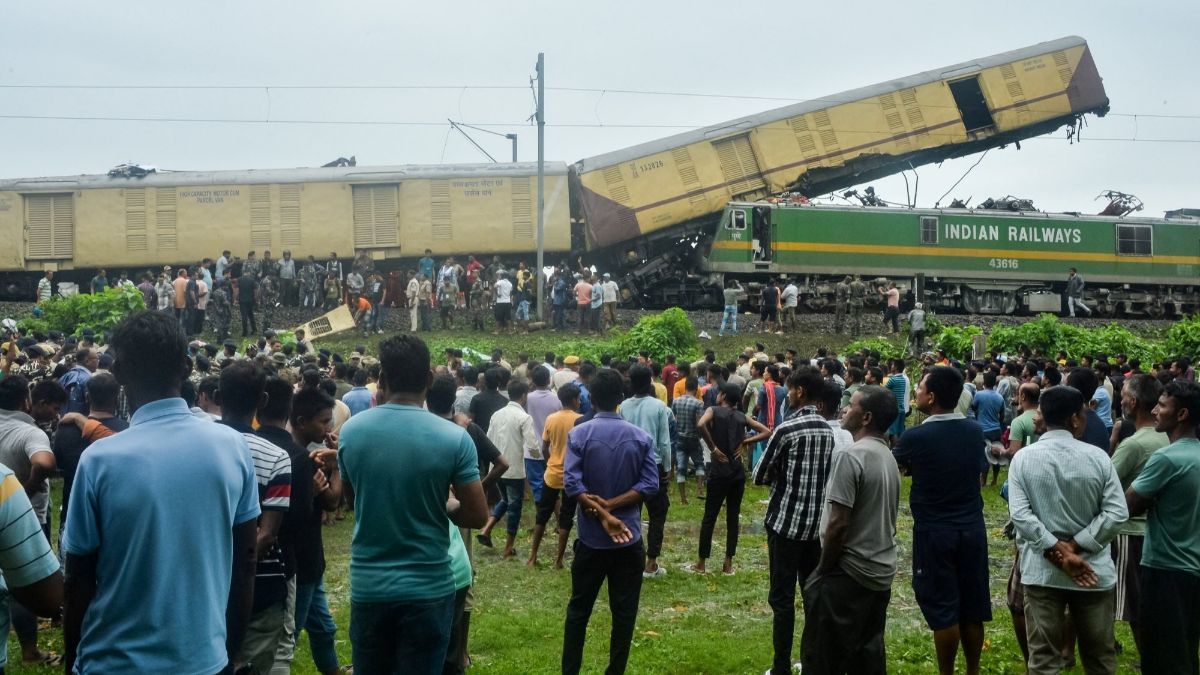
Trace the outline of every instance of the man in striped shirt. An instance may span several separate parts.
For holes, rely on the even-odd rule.
[[[256,545],[258,560],[255,578],[253,610],[238,662],[255,666],[259,672],[269,672],[273,666],[276,647],[284,637],[284,620],[286,612],[287,588],[282,552],[277,540],[282,522],[290,507],[292,477],[290,457],[286,451],[255,433],[252,425],[257,411],[267,403],[265,391],[266,373],[255,361],[242,360],[229,365],[221,371],[219,393],[222,409],[222,423],[241,433],[245,439],[253,458],[261,512]]]
[[[768,600],[773,612],[773,635],[774,657],[771,675],[787,675],[792,669],[791,654],[794,637],[796,588],[814,571],[820,559],[819,521],[824,504],[824,490],[834,448],[834,434],[817,409],[825,384],[819,370],[810,366],[800,366],[787,379],[787,395],[791,415],[774,429],[761,458],[754,467],[753,476],[755,485],[770,485],[770,496],[765,519],[768,541],[770,572],[770,588]]]
[[[0,549],[4,552],[0,559],[0,569],[9,594],[25,608],[42,616],[52,616],[58,614],[63,595],[63,582],[58,563],[42,530],[37,516],[23,487],[9,468],[0,464]],[[8,599],[0,605],[0,630],[6,638],[0,646],[0,673],[6,665],[10,614]]]
[[[697,396],[697,378],[689,375],[685,380],[685,392],[683,396],[677,397],[671,402],[670,407],[675,419],[677,436],[675,452],[676,460],[676,473],[682,505],[688,505],[686,494],[687,469],[688,461],[691,460],[697,483],[697,496],[702,498],[703,484],[705,475],[703,455],[697,423],[705,408],[704,404]]]

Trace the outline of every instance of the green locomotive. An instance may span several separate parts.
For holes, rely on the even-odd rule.
[[[1061,311],[1068,269],[1074,266],[1086,280],[1085,302],[1102,316],[1163,316],[1192,314],[1200,307],[1200,219],[1174,212],[1163,219],[965,209],[918,209],[730,202],[711,234],[708,253],[699,265],[713,283],[725,276],[761,281],[767,276],[787,275],[796,279],[808,308],[816,311],[833,305],[834,284],[847,274],[860,275],[865,281],[891,279],[905,292],[917,293],[933,309],[990,314]]]

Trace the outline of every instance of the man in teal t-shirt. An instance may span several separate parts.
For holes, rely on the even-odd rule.
[[[1197,672],[1200,643],[1200,574],[1200,452],[1200,442],[1197,438],[1197,425],[1200,421],[1200,385],[1176,380],[1167,386],[1154,409],[1156,430],[1167,434],[1172,444],[1153,454],[1125,494],[1131,516],[1146,514],[1147,523],[1141,570],[1141,599],[1142,667],[1146,673]]]
[[[451,569],[449,522],[472,529],[484,526],[488,513],[479,477],[476,449],[465,429],[422,408],[431,377],[429,352],[424,342],[413,335],[400,335],[382,342],[379,347],[382,370],[378,384],[379,406],[357,414],[342,427],[339,442],[339,461],[344,479],[354,487],[356,521],[351,547],[351,642],[355,666],[363,672],[440,673],[446,655],[454,611],[456,584]],[[447,499],[452,487],[458,503],[448,512]]]

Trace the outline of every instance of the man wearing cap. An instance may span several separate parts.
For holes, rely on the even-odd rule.
[[[563,359],[564,368],[560,369],[553,373],[551,380],[552,387],[556,391],[563,386],[569,383],[576,382],[579,377],[580,357],[573,355],[569,355]]]
[[[615,313],[619,297],[619,288],[617,283],[611,279],[610,273],[604,273],[602,285],[603,299],[603,326],[605,330],[615,327],[617,322]]]

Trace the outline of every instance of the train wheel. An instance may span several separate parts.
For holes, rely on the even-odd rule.
[[[1145,312],[1147,316],[1153,319],[1161,319],[1165,313],[1164,307],[1158,303],[1150,303],[1145,306]]]

